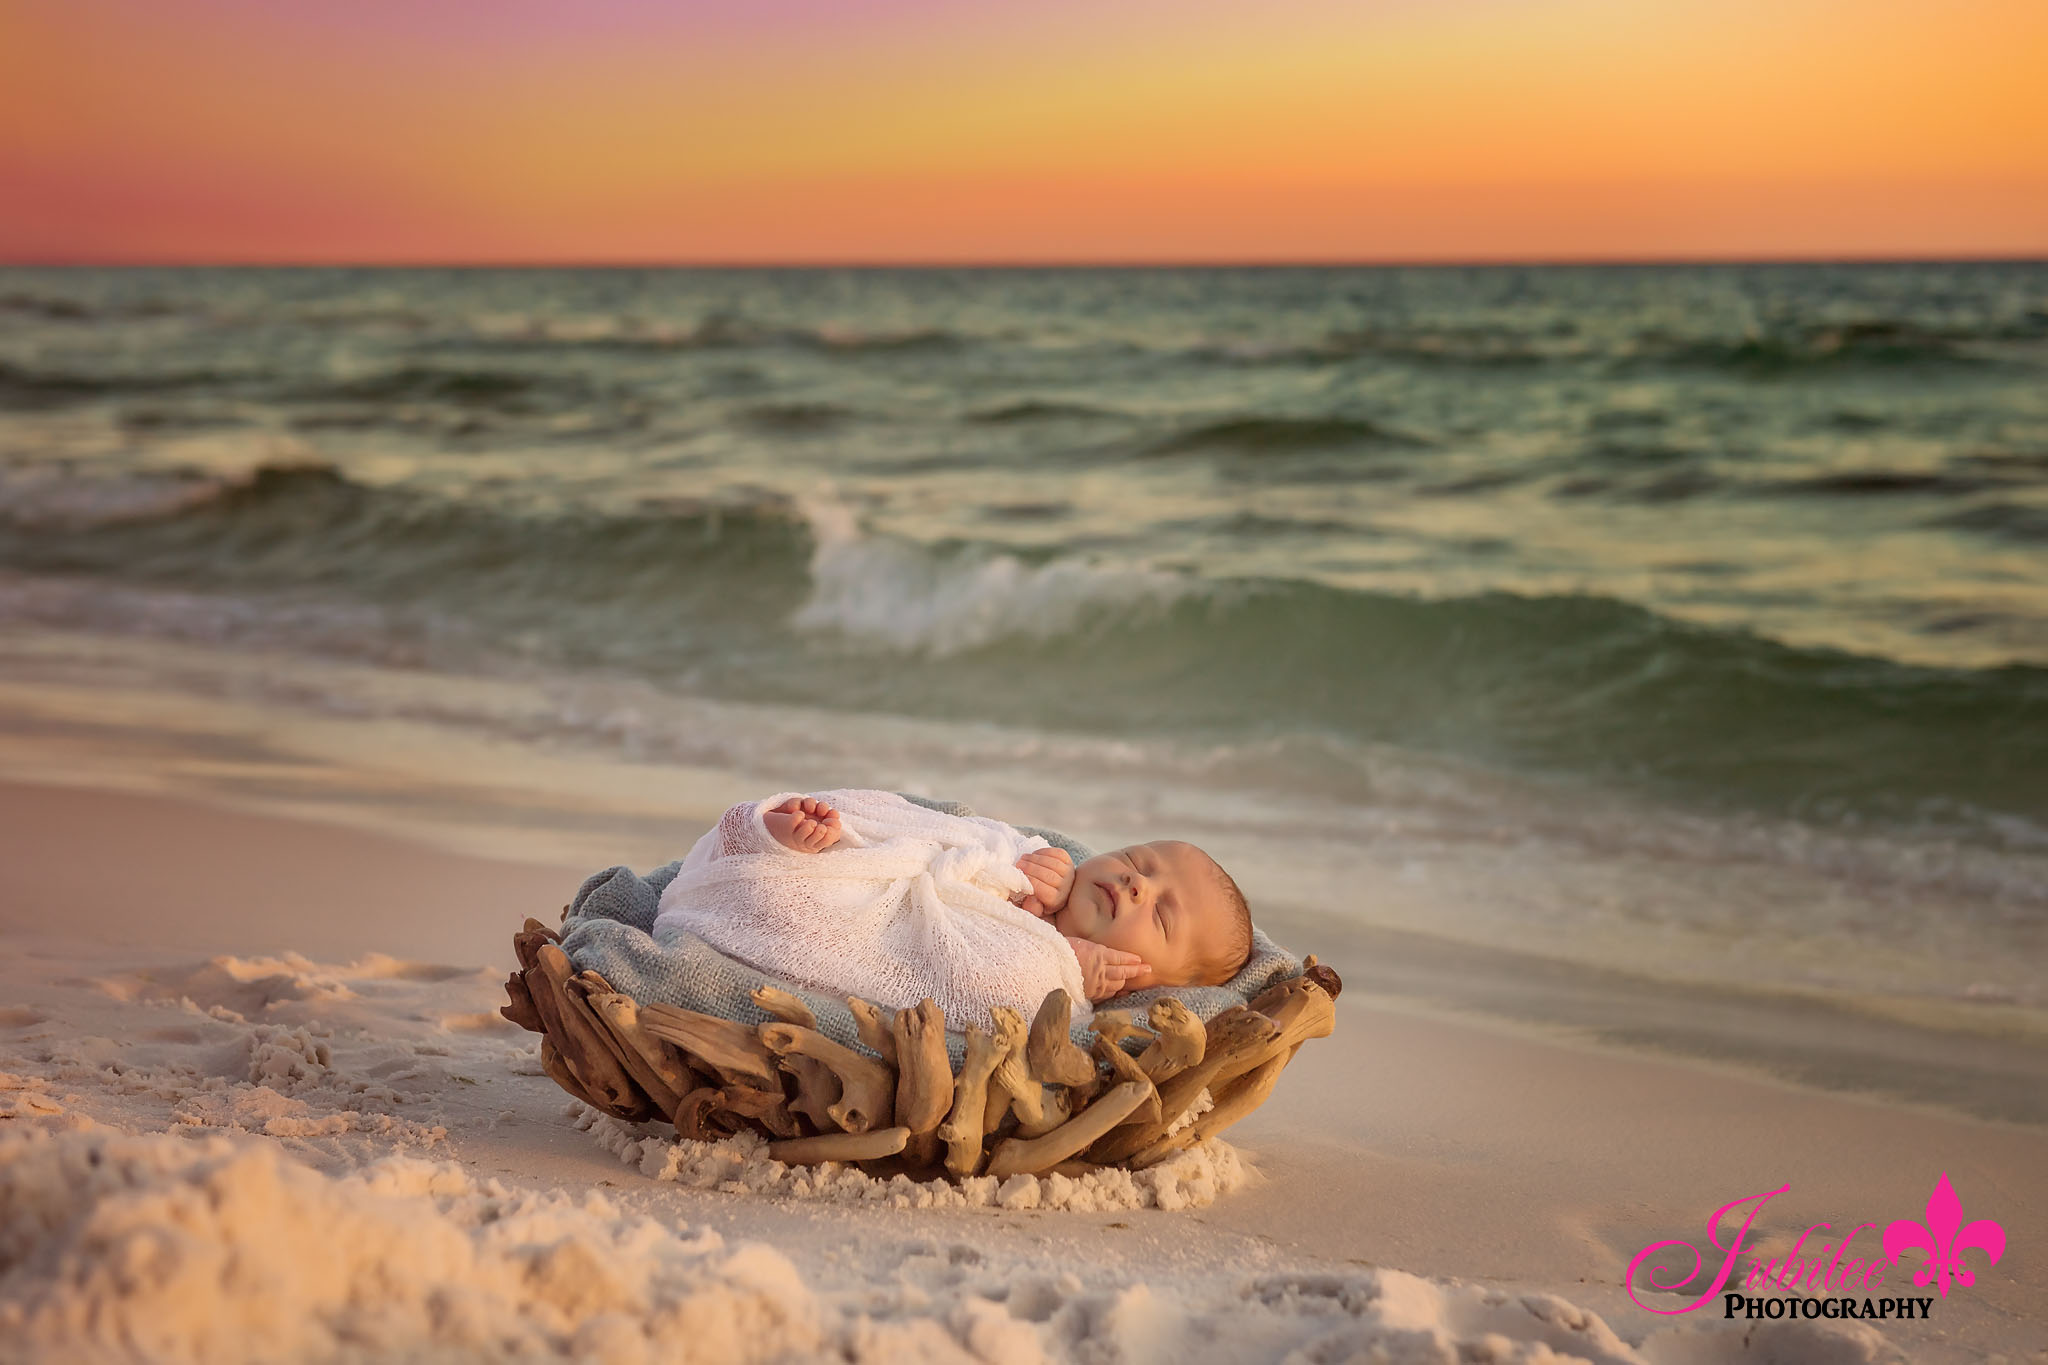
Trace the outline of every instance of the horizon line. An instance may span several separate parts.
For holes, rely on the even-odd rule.
[[[1066,260],[887,260],[852,258],[841,260],[577,260],[573,259],[417,260],[278,259],[272,260],[0,259],[0,269],[156,269],[293,270],[348,269],[413,271],[436,270],[894,270],[929,271],[960,270],[1326,270],[1341,269],[1610,268],[1677,266],[2048,264],[2048,250],[2040,254],[1811,256],[1713,256],[1542,258],[1290,259],[1248,259],[1128,260],[1111,258]]]

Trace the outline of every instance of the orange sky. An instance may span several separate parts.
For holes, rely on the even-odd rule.
[[[0,0],[0,260],[19,262],[1427,261],[2048,255],[2048,0],[1035,0],[743,0],[715,5],[652,0],[290,0]]]

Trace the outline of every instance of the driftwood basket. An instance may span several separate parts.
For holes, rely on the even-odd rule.
[[[542,1036],[541,1061],[546,1074],[575,1098],[624,1121],[669,1121],[681,1136],[711,1141],[749,1129],[769,1139],[768,1155],[788,1163],[851,1162],[876,1175],[906,1174],[919,1179],[1081,1172],[1108,1164],[1140,1170],[1225,1129],[1260,1106],[1303,1041],[1332,1034],[1340,979],[1310,955],[1301,974],[1204,1023],[1176,999],[1156,1000],[1141,1027],[1124,1011],[1097,1012],[1092,1050],[1077,1047],[1070,1033],[1072,1003],[1064,991],[1051,992],[1028,1025],[1017,1011],[998,1008],[992,1032],[969,1024],[961,1071],[951,1070],[942,1013],[932,999],[899,1011],[849,998],[864,1048],[852,1048],[824,1035],[804,1002],[774,987],[758,988],[752,998],[772,1019],[757,1026],[664,1004],[641,1004],[592,971],[576,972],[553,930],[530,918],[513,939],[520,966],[507,980],[505,1018]]]

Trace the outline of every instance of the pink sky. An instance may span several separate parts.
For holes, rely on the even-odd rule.
[[[1718,0],[1512,0],[1033,3],[761,1],[717,6],[632,0],[283,4],[245,0],[0,0],[0,260],[125,262],[1518,260],[2048,255],[2048,5],[2038,0]]]

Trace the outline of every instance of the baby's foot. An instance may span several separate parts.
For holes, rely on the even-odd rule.
[[[794,852],[817,853],[837,843],[841,836],[840,815],[826,802],[810,797],[793,797],[763,815],[764,824],[776,840]]]

